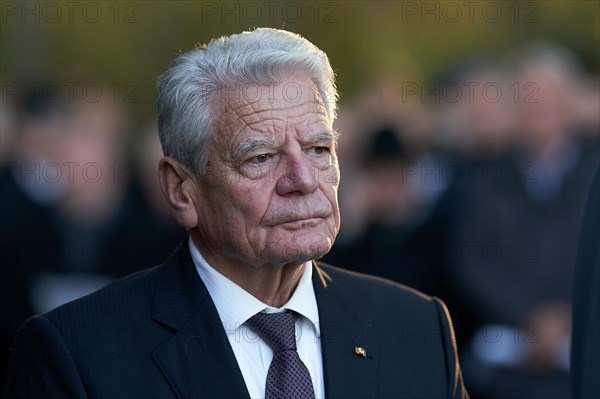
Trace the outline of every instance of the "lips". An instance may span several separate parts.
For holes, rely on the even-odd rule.
[[[311,198],[302,197],[292,198],[288,198],[284,201],[271,202],[269,209],[262,219],[262,224],[268,226],[274,226],[282,224],[287,224],[316,223],[320,223],[322,219],[331,217],[333,213],[333,208],[330,202],[323,196],[314,196]]]
[[[314,227],[320,224],[323,220],[323,218],[310,218],[306,219],[293,220],[286,222],[277,225],[285,228],[295,230],[306,228]]]
[[[266,225],[273,226],[283,224],[292,224],[307,223],[311,222],[314,223],[318,222],[322,219],[330,217],[332,214],[332,210],[330,206],[327,206],[327,203],[321,203],[311,208],[305,205],[303,208],[308,208],[308,212],[297,211],[293,213],[293,209],[288,209],[284,210],[280,213],[273,212],[266,220]]]
[[[269,221],[268,225],[274,226],[281,224],[296,224],[307,223],[307,224],[319,222],[322,219],[329,217],[331,214],[331,212],[318,212],[307,215],[282,215],[275,218]]]

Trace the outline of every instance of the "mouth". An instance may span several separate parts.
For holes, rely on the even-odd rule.
[[[295,219],[284,221],[278,225],[291,230],[296,230],[298,229],[314,227],[318,225],[318,224],[322,222],[323,218],[319,217],[311,217],[307,218],[299,219]]]

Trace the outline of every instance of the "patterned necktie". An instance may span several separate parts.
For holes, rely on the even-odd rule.
[[[315,395],[310,374],[306,366],[300,358],[296,350],[295,321],[296,315],[290,311],[279,313],[258,313],[246,322],[273,351],[273,358],[268,371],[265,388],[265,399],[314,399]]]

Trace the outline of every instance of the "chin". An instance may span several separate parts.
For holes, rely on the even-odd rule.
[[[333,244],[333,239],[331,235],[327,234],[306,233],[294,234],[283,239],[276,242],[278,243],[270,245],[268,249],[269,253],[269,263],[277,264],[302,263],[312,260],[319,259],[329,252]]]

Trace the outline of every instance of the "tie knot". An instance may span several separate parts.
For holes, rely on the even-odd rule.
[[[266,342],[273,351],[276,352],[287,350],[296,350],[295,321],[296,317],[293,312],[287,310],[280,313],[258,313],[251,318],[246,322],[258,335],[262,340]]]

